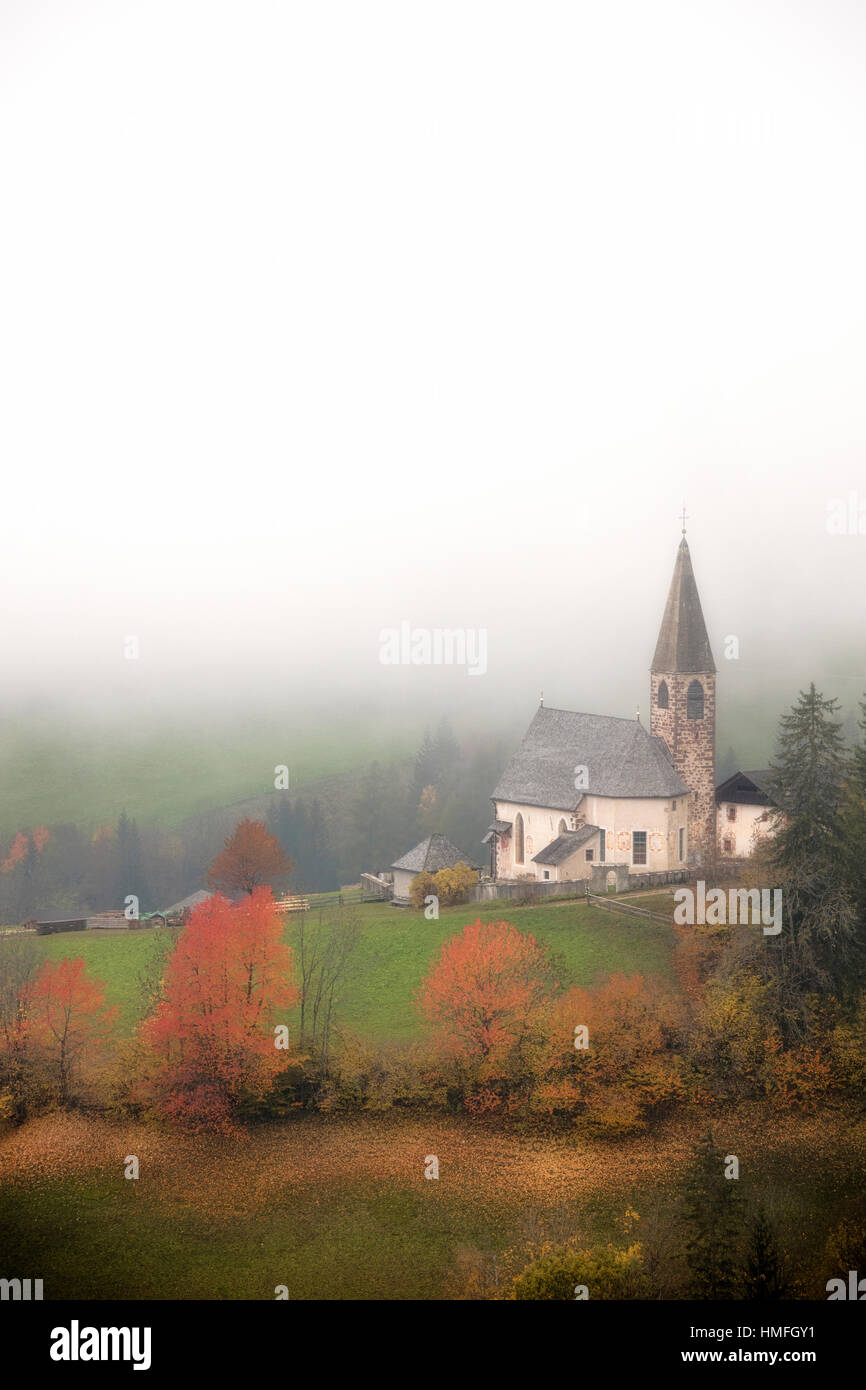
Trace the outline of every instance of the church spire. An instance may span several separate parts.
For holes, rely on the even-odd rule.
[[[715,673],[716,669],[713,660],[684,529],[684,517],[683,524],[683,536],[679,546],[673,575],[651,669],[652,673]]]

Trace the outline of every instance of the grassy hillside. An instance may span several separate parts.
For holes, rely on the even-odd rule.
[[[333,715],[319,710],[303,711],[287,708],[283,718],[238,712],[221,719],[135,722],[114,725],[55,717],[4,718],[0,723],[0,842],[22,827],[69,822],[92,828],[115,820],[123,810],[140,821],[173,827],[194,814],[274,791],[274,766],[287,764],[293,789],[324,777],[357,769],[376,759],[387,761],[411,756],[424,732],[417,719],[387,719],[379,712]]]
[[[634,923],[611,913],[576,903],[524,908],[496,904],[445,909],[438,921],[427,921],[421,912],[391,908],[388,904],[364,904],[357,907],[362,921],[362,936],[345,983],[343,1003],[339,1011],[339,1025],[377,1041],[405,1041],[418,1034],[420,1024],[411,1000],[436,953],[447,939],[481,914],[483,920],[507,919],[545,943],[565,961],[569,983],[587,985],[598,975],[624,970],[671,979],[670,953],[673,942],[672,929],[661,924]],[[121,1027],[131,1028],[136,1014],[136,979],[154,948],[154,930],[112,933],[96,931],[36,938],[39,949],[52,959],[83,956],[89,972],[104,982],[108,1001],[120,1008]],[[296,923],[286,928],[291,942],[297,933]]]
[[[484,921],[507,919],[564,958],[570,984],[589,985],[598,974],[626,970],[670,978],[670,950],[674,940],[672,930],[659,924],[635,925],[610,913],[575,903],[528,908],[516,908],[507,904],[477,905],[444,910],[438,921],[426,921],[423,913],[373,905],[363,906],[364,930],[346,987],[341,1019],[345,1026],[378,1040],[403,1041],[417,1034],[420,1025],[411,1000],[441,945],[468,923],[481,916]]]

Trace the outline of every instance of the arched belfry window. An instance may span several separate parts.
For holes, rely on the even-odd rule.
[[[558,835],[564,835],[567,831],[567,827],[566,823],[564,819],[560,819],[559,824],[558,831]]]
[[[687,719],[702,719],[704,715],[704,692],[700,681],[695,680],[690,683],[687,692]]]
[[[657,695],[657,704],[659,708],[668,708],[669,704],[669,697],[668,686],[664,680],[659,683]]]
[[[524,848],[524,821],[521,813],[518,813],[515,820],[514,829],[514,855],[516,864],[523,864],[525,851]]]

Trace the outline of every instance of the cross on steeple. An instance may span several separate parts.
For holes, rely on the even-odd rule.
[[[682,534],[685,538],[686,530],[686,524],[687,513],[684,504],[681,516],[682,528]]]

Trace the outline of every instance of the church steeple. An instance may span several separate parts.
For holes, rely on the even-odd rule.
[[[704,863],[714,855],[716,837],[715,806],[715,720],[716,672],[683,525],[683,530],[651,669],[651,699],[650,732],[665,741],[678,773],[690,790],[688,822],[688,849],[686,857],[689,863]]]
[[[710,647],[687,542],[684,534],[677,553],[673,575],[651,669],[653,673],[669,674],[674,672],[714,674],[716,670]]]

